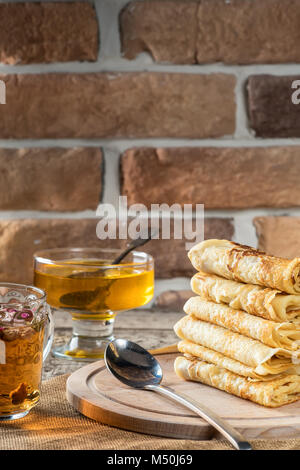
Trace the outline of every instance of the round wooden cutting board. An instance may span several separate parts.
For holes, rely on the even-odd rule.
[[[216,435],[214,429],[203,420],[184,407],[154,392],[132,389],[122,384],[107,371],[103,360],[85,366],[72,374],[67,380],[67,398],[70,404],[85,416],[109,425],[132,431],[161,436],[188,439],[209,439]],[[193,398],[211,408],[223,418],[227,420],[248,439],[255,438],[279,438],[300,436],[300,402],[273,409],[261,406],[199,383],[183,381],[177,377],[173,369],[173,365],[176,354],[167,354],[158,358],[164,373],[163,384],[168,386]]]

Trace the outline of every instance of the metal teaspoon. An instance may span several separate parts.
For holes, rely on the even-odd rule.
[[[221,433],[238,450],[252,450],[251,444],[247,442],[240,433],[206,406],[182,394],[175,393],[171,388],[160,385],[163,375],[161,367],[158,361],[146,350],[137,344],[124,339],[117,339],[112,341],[107,345],[104,356],[105,363],[109,371],[119,380],[126,385],[134,388],[146,390],[154,391],[170,398],[180,403],[199,415]]]

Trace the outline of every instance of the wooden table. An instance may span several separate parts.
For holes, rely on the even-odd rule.
[[[133,341],[148,349],[155,348],[175,343],[178,340],[173,330],[174,324],[185,314],[182,312],[173,312],[161,311],[157,309],[138,309],[121,313],[117,316],[115,324],[115,336],[121,338],[125,338]],[[88,363],[84,362],[77,362],[55,357],[50,353],[44,365],[43,372],[43,381],[59,375],[73,372]],[[64,344],[71,334],[71,319],[69,314],[64,312],[57,312],[54,314],[55,328],[55,332],[54,345]]]

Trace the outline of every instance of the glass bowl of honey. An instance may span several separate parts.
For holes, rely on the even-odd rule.
[[[154,262],[152,256],[143,252],[133,251],[119,264],[112,264],[113,260],[119,255],[120,250],[116,249],[86,248],[59,248],[40,251],[34,255],[34,285],[46,291],[48,304],[55,310],[68,311],[72,318],[73,334],[67,344],[53,348],[53,355],[79,361],[90,361],[97,360],[103,357],[106,346],[114,337],[113,332],[115,317],[120,312],[137,308],[146,304],[152,299],[154,291]]]

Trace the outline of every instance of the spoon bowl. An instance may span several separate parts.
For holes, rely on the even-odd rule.
[[[144,388],[150,385],[158,385],[162,380],[163,375],[161,367],[158,361],[146,350],[137,344],[123,339],[119,339],[111,342],[107,345],[104,358],[107,367],[114,376],[123,383],[128,386],[136,388]]]

